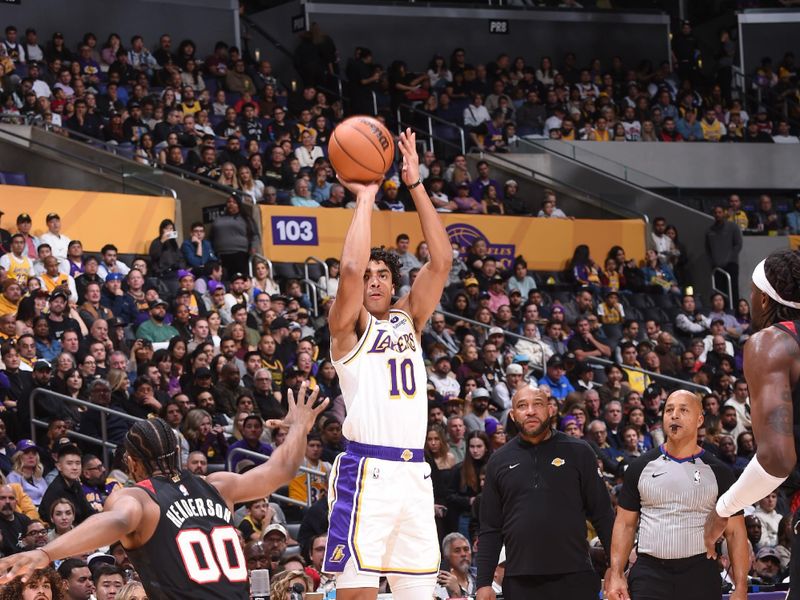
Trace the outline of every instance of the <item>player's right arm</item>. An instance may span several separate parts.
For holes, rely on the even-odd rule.
[[[793,419],[792,384],[800,351],[797,342],[788,334],[772,326],[756,334],[744,346],[744,372],[749,388],[751,403],[751,417],[754,436],[758,443],[757,455],[759,462],[770,475],[787,478],[794,468],[797,460],[794,441]],[[753,498],[753,502],[759,501],[762,497]]]
[[[328,398],[321,402],[318,406],[314,407],[319,391],[319,387],[308,394],[308,382],[302,382],[296,401],[291,390],[287,390],[289,410],[283,424],[289,428],[285,441],[280,445],[267,461],[243,474],[227,472],[219,472],[209,475],[206,481],[215,487],[228,503],[235,504],[267,497],[279,487],[286,484],[294,478],[305,454],[308,434],[318,417],[328,406]]]
[[[704,538],[708,556],[716,557],[715,544],[726,528],[727,518],[745,507],[758,501],[774,490],[791,474],[797,460],[794,441],[792,383],[798,379],[798,361],[800,350],[796,341],[787,333],[773,326],[754,334],[744,346],[744,372],[750,392],[752,429],[759,448],[738,480],[719,498],[716,508],[709,513],[706,521]]]
[[[111,494],[107,500],[103,512],[91,516],[74,529],[60,536],[40,549],[12,555],[0,560],[0,584],[5,584],[21,574],[25,580],[34,570],[46,567],[50,562],[68,557],[92,552],[100,547],[108,546],[116,541],[136,532],[143,520],[144,510],[143,503],[145,492],[133,489],[121,489]]]
[[[339,289],[329,315],[328,321],[331,334],[332,354],[334,359],[339,359],[346,355],[355,345],[358,340],[358,332],[366,328],[368,316],[363,306],[364,296],[364,275],[369,262],[371,246],[371,219],[380,181],[364,184],[340,180],[343,185],[356,196],[356,206],[353,218],[346,235],[340,264]]]

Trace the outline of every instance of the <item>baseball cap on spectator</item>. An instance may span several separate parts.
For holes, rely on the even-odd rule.
[[[556,305],[557,306],[553,306],[551,310],[551,314],[559,313],[563,314],[565,312],[564,311],[563,307]]]
[[[514,186],[518,186],[518,184],[516,180],[510,179],[505,182],[505,186],[513,185]]]
[[[285,304],[289,302],[289,298],[286,296],[282,294],[276,293],[271,296],[271,302],[282,302]]]
[[[157,299],[155,300],[150,302],[148,306],[149,310],[152,310],[160,306],[168,307],[168,303],[161,299]]]
[[[177,273],[177,277],[179,280],[184,278],[185,277],[189,276],[193,278],[194,280],[194,275],[191,271],[184,269],[179,269]]]
[[[498,326],[494,326],[489,328],[488,333],[489,338],[493,335],[504,335],[504,330]]]
[[[207,287],[209,291],[209,292],[213,294],[217,289],[222,289],[224,292],[226,288],[223,283],[213,280],[212,280],[208,282]]]
[[[564,367],[564,361],[563,357],[559,354],[555,354],[549,358],[547,362],[547,367]]]
[[[118,327],[125,327],[125,324],[119,320],[114,317],[108,319],[107,324],[109,329],[110,329]]]
[[[398,189],[398,185],[394,180],[390,179],[389,179],[384,182],[383,187],[384,190],[393,189]]]
[[[514,363],[525,363],[525,364],[529,363],[531,359],[529,358],[531,357],[526,354],[515,354],[512,359]]]
[[[491,417],[487,417],[484,423],[485,433],[490,436],[496,432],[499,423],[496,418]]]
[[[92,570],[96,568],[101,564],[115,565],[115,559],[112,555],[101,552],[96,552],[88,556],[87,562],[88,567]]]
[[[110,272],[112,273],[108,273],[106,277],[106,281],[120,281],[124,279],[124,277],[122,273],[116,272]]]
[[[506,368],[506,375],[523,375],[523,370],[521,365],[516,363],[510,363]]]
[[[490,299],[491,297],[488,291],[481,291],[479,295],[479,299]]]
[[[36,371],[48,370],[52,370],[52,366],[51,363],[43,359],[39,359],[34,363],[33,370]]]
[[[22,213],[18,215],[16,222],[19,224],[24,222],[28,222],[29,223],[33,221],[28,213]]]
[[[502,283],[505,281],[503,277],[503,276],[498,273],[495,273],[490,280],[491,283]]]
[[[206,379],[212,377],[212,372],[209,368],[205,367],[200,367],[194,371],[194,380],[201,379]]]
[[[241,273],[236,272],[231,278],[231,282],[238,280],[247,280],[247,277]]]
[[[297,366],[294,365],[284,370],[284,374],[283,372],[284,379],[300,376],[302,374]]]
[[[660,395],[663,390],[662,386],[654,383],[650,385],[644,390],[643,397],[645,398],[649,398]]]
[[[289,322],[283,317],[277,317],[272,321],[270,325],[270,329],[274,331],[280,329],[285,328],[289,328],[290,326]]]
[[[509,297],[516,295],[522,296],[520,295],[522,295],[520,290],[517,288],[515,288],[509,291]]]
[[[780,563],[781,558],[779,554],[774,547],[762,547],[756,554],[756,559],[761,560],[765,558],[773,558]]]
[[[278,523],[274,523],[267,526],[263,532],[262,539],[266,537],[270,532],[276,531],[282,534],[284,538],[288,538],[288,534],[286,528],[282,525]]]
[[[485,388],[479,387],[472,391],[472,402],[480,398],[484,398],[488,399],[490,396],[489,392]]]
[[[22,439],[17,443],[15,452],[24,452],[28,450],[34,450],[38,451],[39,447],[30,439]]]
[[[574,423],[579,426],[578,418],[573,415],[566,415],[560,419],[559,425],[559,429],[563,431],[570,423]]]
[[[56,213],[51,212],[46,215],[46,222],[48,222],[54,219],[60,219],[60,216]]]
[[[288,326],[290,332],[293,331],[298,330],[302,330],[302,326],[298,323],[294,322],[290,322]]]
[[[128,110],[130,110],[136,108],[141,108],[140,102],[133,100],[129,102],[127,106]]]
[[[469,277],[464,280],[464,286],[467,287],[474,286],[478,286],[479,284],[478,280],[473,277]]]

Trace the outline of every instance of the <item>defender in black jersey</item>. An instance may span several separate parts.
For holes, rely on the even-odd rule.
[[[782,250],[773,253],[755,267],[752,277],[751,296],[751,336],[744,346],[744,372],[750,394],[753,433],[757,443],[757,452],[735,484],[721,497],[707,519],[705,529],[705,543],[708,554],[715,555],[714,545],[726,525],[729,516],[766,496],[782,484],[792,496],[793,524],[796,529],[800,505],[798,457],[800,453],[800,251]],[[800,536],[796,535],[792,544],[790,567],[791,590],[788,599],[800,600]]]
[[[14,555],[0,560],[0,585],[20,575],[24,577],[54,560],[85,553],[121,540],[151,600],[246,600],[248,596],[247,569],[236,531],[232,525],[233,504],[265,497],[293,478],[305,453],[306,437],[317,417],[327,407],[327,399],[314,408],[319,390],[308,393],[306,383],[301,386],[297,402],[289,391],[289,411],[283,423],[290,427],[286,439],[267,462],[241,475],[228,472],[217,472],[204,479],[187,471],[179,472],[179,446],[171,427],[162,419],[152,419],[135,424],[125,438],[126,459],[131,475],[137,483],[134,487],[115,490],[108,499],[102,513],[92,516],[79,526],[38,550]]]

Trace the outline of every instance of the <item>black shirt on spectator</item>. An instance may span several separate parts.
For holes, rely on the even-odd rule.
[[[54,502],[60,498],[65,498],[71,501],[75,507],[75,525],[78,525],[96,512],[87,501],[81,485],[79,481],[67,482],[60,473],[48,487],[43,496],[39,508],[39,512],[42,519],[49,520],[50,510]]]
[[[0,550],[5,556],[16,553],[21,552],[20,541],[25,534],[32,519],[21,513],[15,512],[11,521],[0,517],[0,535],[3,539],[0,543]]]

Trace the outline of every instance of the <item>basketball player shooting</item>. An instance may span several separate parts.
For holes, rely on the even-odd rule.
[[[303,382],[295,402],[292,392],[288,392],[289,411],[283,422],[289,429],[285,440],[267,462],[243,474],[216,472],[204,478],[179,469],[179,447],[173,429],[160,418],[136,423],[125,437],[126,463],[136,486],[115,490],[108,499],[103,512],[92,516],[79,526],[38,549],[0,559],[0,585],[20,576],[25,580],[37,569],[43,568],[53,561],[91,552],[120,540],[139,576],[150,600],[244,600],[248,599],[247,568],[237,533],[232,524],[234,504],[264,498],[294,477],[305,453],[307,436],[317,417],[328,405],[327,399],[314,408],[319,390],[308,393],[307,384]]]
[[[371,248],[371,217],[380,181],[365,184],[342,180],[342,184],[356,196],[355,212],[345,240],[341,262],[339,291],[330,313],[331,351],[347,409],[342,433],[350,440],[347,451],[336,458],[329,484],[330,524],[323,571],[338,574],[336,583],[338,600],[375,600],[380,576],[387,576],[395,600],[415,600],[432,597],[439,567],[439,554],[429,467],[422,459],[427,420],[426,374],[420,342],[422,329],[440,300],[452,263],[452,251],[448,236],[421,182],[414,134],[410,129],[400,134],[399,148],[403,158],[402,178],[414,202],[432,259],[421,268],[409,294],[391,303],[400,280],[398,257],[382,249]]]

